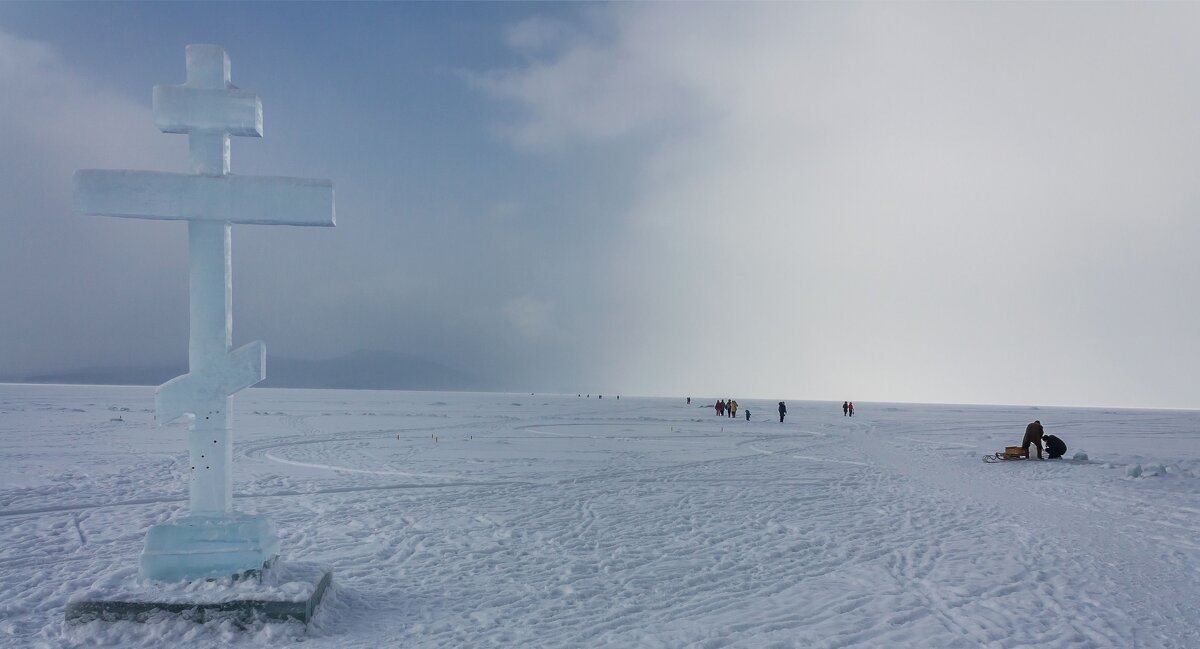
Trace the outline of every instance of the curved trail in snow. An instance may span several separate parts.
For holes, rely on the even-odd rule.
[[[358,469],[334,465],[291,460],[277,456],[268,451],[264,453],[264,457],[273,461],[287,465],[320,469],[338,472],[363,474],[434,478],[452,480],[461,478],[461,476],[452,474],[445,474],[410,472],[385,469]]]

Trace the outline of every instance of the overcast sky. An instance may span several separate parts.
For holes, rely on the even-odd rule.
[[[82,167],[186,171],[186,137],[157,132],[150,109],[152,86],[184,82],[184,45],[215,42],[228,48],[235,84],[262,97],[266,137],[233,139],[233,173],[328,178],[336,185],[337,229],[234,226],[234,343],[263,339],[273,355],[318,359],[364,349],[410,353],[500,381],[515,390],[880,401],[1200,407],[1200,300],[1200,4],[995,3],[515,4],[0,4],[0,373],[62,370],[98,365],[184,363],[187,349],[186,228],[178,223],[81,216],[71,211],[71,174]]]

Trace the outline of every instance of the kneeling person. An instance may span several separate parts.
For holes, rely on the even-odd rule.
[[[1064,442],[1058,437],[1054,435],[1044,435],[1043,440],[1045,444],[1049,459],[1057,459],[1062,457],[1065,453],[1067,448]]]

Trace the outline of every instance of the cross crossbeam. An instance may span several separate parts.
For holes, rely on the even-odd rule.
[[[156,391],[156,418],[160,425],[169,423],[189,413],[196,414],[196,404],[217,402],[258,383],[266,378],[266,347],[261,341],[254,341],[218,358],[201,372],[193,372],[177,377],[158,387]]]
[[[260,99],[253,93],[230,89],[216,89],[196,88],[185,86],[158,86],[154,87],[153,106],[156,126],[165,133],[187,133],[200,130],[224,131],[235,136],[261,137],[263,133],[262,109]]]
[[[336,222],[331,181],[282,177],[254,177],[230,175],[195,175],[161,172],[121,170],[82,170],[76,173],[76,208],[83,213],[117,217],[163,220],[195,220],[264,225],[334,226]]]

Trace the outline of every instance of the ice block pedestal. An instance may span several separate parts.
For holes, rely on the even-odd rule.
[[[128,574],[100,583],[68,602],[65,616],[68,623],[77,624],[98,620],[107,621],[125,620],[139,622],[150,622],[176,616],[197,622],[230,620],[244,627],[265,623],[295,621],[307,626],[312,622],[332,586],[332,572],[313,564],[268,564],[264,569],[239,579],[226,578],[193,582],[157,583],[147,584]]]
[[[153,526],[148,532],[140,562],[140,573],[144,578],[165,582],[187,581],[202,578],[221,578],[261,567],[278,555],[279,543],[273,522],[263,516],[232,512],[225,516],[187,516]]]

